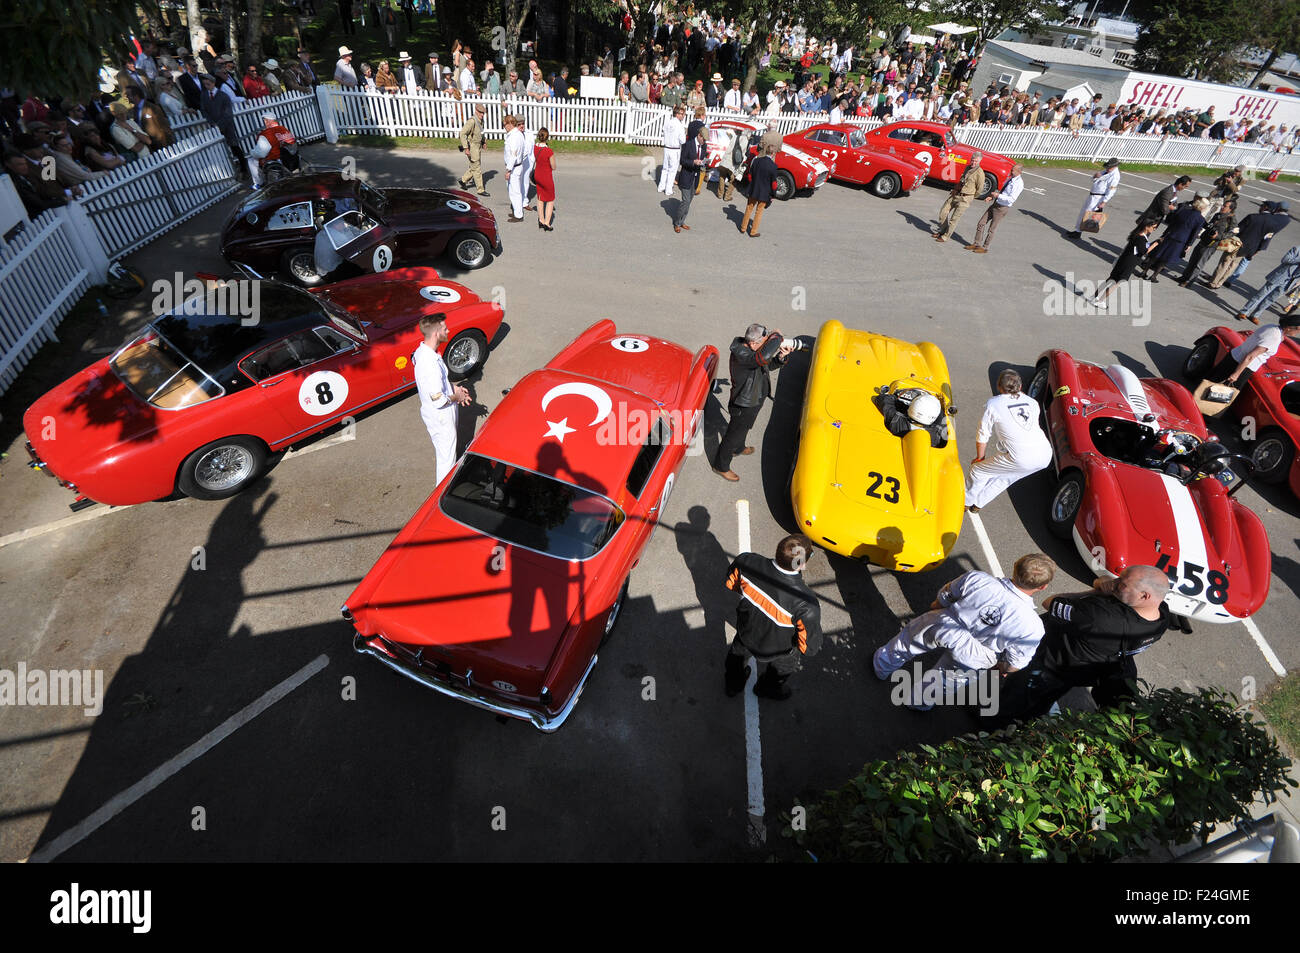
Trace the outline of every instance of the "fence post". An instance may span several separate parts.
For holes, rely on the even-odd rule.
[[[631,131],[633,126],[632,117],[633,105],[629,102],[623,104],[622,116],[623,118],[623,140],[625,144],[632,144]]]
[[[86,210],[79,203],[73,202],[54,210],[66,226],[64,232],[69,238],[76,251],[78,260],[88,271],[92,283],[101,284],[106,280],[110,261],[104,249],[97,230],[92,223]]]
[[[1153,162],[1159,162],[1169,142],[1169,136],[1163,137],[1159,146],[1151,161]]]
[[[1099,138],[1097,146],[1092,155],[1089,161],[1091,162],[1095,162],[1099,161],[1101,153],[1110,137],[1110,133],[1105,133]]]
[[[331,144],[337,144],[339,137],[337,122],[333,106],[330,97],[329,89],[324,85],[316,87],[317,105],[321,114],[322,126],[326,141]]]

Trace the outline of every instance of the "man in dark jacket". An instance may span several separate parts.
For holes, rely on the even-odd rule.
[[[1187,188],[1192,182],[1192,177],[1183,175],[1176,179],[1174,183],[1164,188],[1157,193],[1148,207],[1138,216],[1157,219],[1163,221],[1174,208],[1178,193]]]
[[[1046,602],[1047,614],[1043,616],[1046,632],[1030,664],[1008,676],[1001,686],[1001,709],[993,728],[1013,720],[1043,716],[1072,687],[1090,686],[1098,706],[1115,705],[1134,692],[1137,673],[1134,657],[1160,639],[1173,620],[1163,600],[1171,585],[1164,572],[1152,566],[1129,566],[1118,578],[1096,579],[1092,593],[1057,596]]]
[[[698,178],[707,161],[707,149],[705,141],[706,124],[698,120],[693,120],[688,127],[686,141],[681,149],[678,182],[681,193],[678,209],[673,221],[675,233],[691,229],[685,222],[698,182]]]
[[[1212,218],[1202,231],[1198,240],[1188,257],[1188,263],[1178,283],[1183,287],[1187,287],[1199,274],[1202,262],[1218,242],[1226,238],[1236,226],[1236,198],[1228,198],[1223,204],[1219,213]]]
[[[767,339],[781,333],[776,331],[770,333],[763,325],[755,323],[749,326],[744,336],[735,338],[730,346],[730,363],[731,393],[728,406],[729,424],[721,440],[714,466],[715,471],[728,480],[734,482],[740,477],[730,469],[734,455],[750,455],[755,449],[745,443],[749,431],[755,422],[765,400],[771,396],[770,369],[781,365],[793,349],[783,344],[774,356],[765,359],[762,348]]]
[[[1289,204],[1285,202],[1263,202],[1259,212],[1245,216],[1238,225],[1237,234],[1243,244],[1234,255],[1225,253],[1213,276],[1207,283],[1213,288],[1228,286],[1245,271],[1251,259],[1259,252],[1266,249],[1272,236],[1290,223]]]
[[[248,175],[246,167],[246,156],[240,144],[233,117],[233,105],[229,97],[218,89],[216,77],[205,73],[202,77],[203,91],[200,109],[206,120],[219,129],[236,158],[235,166],[236,176],[241,178]]]
[[[764,210],[770,206],[776,186],[777,167],[772,157],[776,149],[769,144],[762,147],[761,153],[751,164],[749,171],[749,181],[747,206],[740,225],[740,231],[756,238],[760,236],[759,229]]]
[[[725,690],[729,697],[742,691],[751,671],[746,662],[752,654],[760,671],[753,689],[754,695],[779,700],[788,698],[792,693],[786,682],[799,668],[801,659],[815,654],[822,644],[819,602],[801,577],[801,571],[813,552],[812,541],[803,535],[789,535],[778,544],[774,560],[755,553],[741,553],[730,565],[726,585],[738,595],[736,633],[725,659]]]

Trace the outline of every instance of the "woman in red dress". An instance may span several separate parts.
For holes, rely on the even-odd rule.
[[[543,127],[538,130],[533,156],[534,168],[533,175],[537,190],[539,228],[549,231],[554,231],[551,223],[553,219],[555,196],[554,171],[556,167],[555,153],[547,144],[549,133],[547,128]]]

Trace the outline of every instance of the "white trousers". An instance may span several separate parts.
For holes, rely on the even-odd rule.
[[[923,613],[902,627],[895,638],[878,648],[873,657],[873,668],[878,678],[884,680],[912,659],[942,646],[948,649],[940,659],[936,667],[940,669],[962,669],[969,670],[990,668],[997,663],[997,654],[974,639],[967,630],[958,625],[946,610],[940,609]]]
[[[1037,454],[1026,454],[1017,459],[1000,447],[987,454],[984,461],[972,464],[969,471],[965,505],[984,507],[1016,481],[1039,471],[1050,465],[1052,460],[1050,447],[1044,447],[1041,456]]]
[[[511,171],[508,186],[508,192],[513,216],[520,219],[523,215],[524,205],[524,182],[523,167],[522,165]]]
[[[678,170],[680,166],[680,147],[675,149],[664,148],[663,164],[657,190],[665,194],[672,195]]]
[[[451,471],[456,459],[457,427],[458,407],[453,404],[449,410],[436,411],[432,418],[423,418],[434,448],[436,461],[435,486],[440,484]]]
[[[263,173],[259,159],[250,156],[245,160],[252,180],[252,185],[254,189],[260,188],[263,183]]]
[[[1095,194],[1089,193],[1086,197],[1075,225],[1074,231],[1080,231],[1085,217],[1099,205],[1105,197],[1104,193],[1102,194]]]

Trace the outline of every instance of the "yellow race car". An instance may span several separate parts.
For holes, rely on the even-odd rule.
[[[964,513],[964,479],[951,417],[956,412],[945,358],[934,343],[914,344],[879,334],[847,329],[835,319],[821,327],[812,354],[790,487],[793,510],[801,530],[820,545],[845,556],[864,559],[888,569],[909,572],[928,570],[941,564],[956,543]]]

